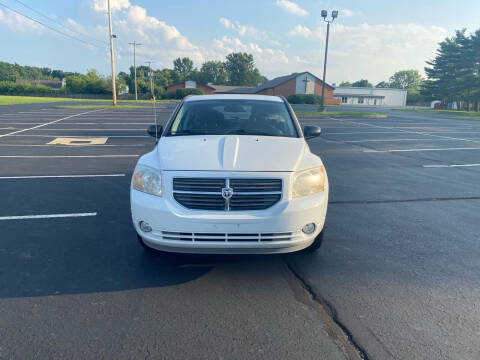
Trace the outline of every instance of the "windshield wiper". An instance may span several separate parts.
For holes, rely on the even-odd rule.
[[[188,130],[182,130],[181,132],[177,132],[173,134],[171,134],[175,136],[180,135],[206,135],[206,133],[204,132],[195,132]]]

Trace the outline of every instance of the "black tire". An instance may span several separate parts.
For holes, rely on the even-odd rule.
[[[318,250],[321,246],[323,242],[324,234],[324,230],[322,230],[316,237],[312,244],[308,247],[305,250],[309,252],[313,252]]]

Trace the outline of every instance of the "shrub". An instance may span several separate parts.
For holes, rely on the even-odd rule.
[[[322,102],[322,98],[320,95],[308,94],[295,94],[288,97],[288,102],[294,104],[321,104]]]
[[[193,88],[180,88],[178,89],[177,89],[175,94],[177,99],[182,99],[187,96],[190,95],[203,95],[204,93],[201,89]]]
[[[28,83],[18,83],[7,81],[0,81],[0,94],[11,95],[46,95],[51,94],[55,91],[46,86],[41,84],[35,85]]]

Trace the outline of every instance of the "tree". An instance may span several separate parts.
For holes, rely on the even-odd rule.
[[[364,79],[357,81],[351,84],[353,85],[350,86],[355,87],[371,87],[373,86],[368,80]]]
[[[184,81],[189,79],[190,74],[192,73],[194,68],[194,64],[192,60],[187,57],[182,57],[184,58],[178,58],[173,61],[173,65],[174,65],[173,71],[175,76],[175,81],[178,82]]]
[[[228,85],[228,74],[224,63],[220,61],[208,61],[203,63],[200,71],[200,82],[204,84],[211,83],[221,85]]]
[[[390,84],[389,83],[385,81],[382,81],[378,83],[375,87],[378,88],[390,88]]]
[[[416,91],[418,92],[423,82],[423,78],[418,70],[410,69],[412,70],[407,70],[399,71],[395,73],[390,77],[389,82],[391,88],[403,89],[405,90]]]
[[[261,76],[258,70],[255,66],[253,55],[246,53],[230,53],[226,58],[225,67],[228,73],[229,79],[229,84],[237,86],[254,86],[265,81],[265,77]]]
[[[353,84],[347,81],[342,81],[339,86],[342,87],[351,87],[352,85]]]

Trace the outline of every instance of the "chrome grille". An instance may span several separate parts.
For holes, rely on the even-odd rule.
[[[271,207],[281,199],[282,189],[282,179],[256,178],[173,178],[173,196],[176,201],[183,206],[190,209],[204,210],[231,211],[254,210],[262,210]],[[233,192],[230,197],[222,195],[222,190],[231,189]]]
[[[297,233],[288,232],[278,233],[190,233],[166,231],[162,231],[161,234],[163,240],[177,241],[198,242],[238,242],[236,243],[245,242],[261,242],[284,241],[293,241],[301,236]]]

